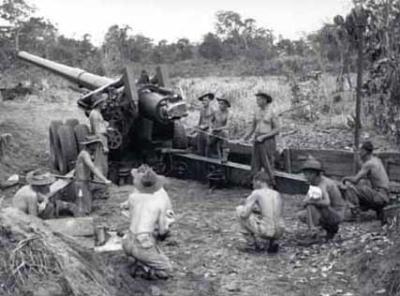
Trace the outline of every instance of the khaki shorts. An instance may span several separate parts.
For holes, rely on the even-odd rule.
[[[128,256],[132,256],[137,260],[144,265],[149,267],[157,271],[161,271],[169,273],[173,272],[172,271],[172,265],[169,259],[160,249],[156,244],[154,236],[150,233],[146,233],[134,234],[130,232],[123,238],[122,245],[123,249]]]

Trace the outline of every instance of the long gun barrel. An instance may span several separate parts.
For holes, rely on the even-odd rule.
[[[81,69],[68,66],[55,62],[33,55],[23,51],[21,51],[16,55],[21,59],[44,69],[52,72],[66,79],[90,90],[94,90],[108,84],[112,83],[114,80],[110,78],[105,77],[89,73]]]

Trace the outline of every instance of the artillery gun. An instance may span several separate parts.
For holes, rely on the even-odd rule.
[[[88,115],[92,107],[94,94],[106,94],[107,98],[101,112],[105,120],[109,122],[111,128],[108,133],[110,171],[121,170],[128,162],[130,167],[144,161],[149,162],[156,154],[157,149],[168,147],[183,149],[187,148],[187,139],[184,128],[179,120],[187,114],[186,104],[181,96],[169,89],[169,79],[165,68],[157,67],[157,84],[144,84],[136,83],[135,71],[131,65],[126,67],[122,76],[117,79],[113,79],[93,74],[77,68],[71,67],[21,51],[17,56],[21,59],[58,75],[89,90],[87,94],[83,95],[77,102],[78,106]],[[50,154],[51,163],[53,168],[64,174],[73,169],[76,158],[81,148],[80,143],[90,131],[88,125],[80,124],[77,119],[69,119],[64,124],[60,121],[52,121],[49,128]]]

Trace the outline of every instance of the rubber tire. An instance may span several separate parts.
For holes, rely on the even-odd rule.
[[[173,136],[172,147],[178,149],[187,149],[188,147],[188,138],[186,134],[186,131],[183,125],[180,120],[175,120],[174,123],[174,132]]]
[[[68,125],[72,127],[73,128],[78,125],[79,125],[79,120],[74,118],[69,118],[71,119],[67,119],[65,122],[65,125]]]
[[[88,135],[90,134],[89,127],[85,124],[79,124],[74,127],[74,133],[77,146],[79,152],[83,149],[84,145],[80,144],[81,142],[85,140]]]
[[[58,147],[58,132],[57,134],[58,128],[62,125],[62,121],[56,120],[57,121],[52,121],[50,122],[49,131],[49,141],[50,161],[50,165],[52,169],[58,170],[58,162],[57,160],[59,152]]]
[[[61,125],[58,130],[58,146],[60,152],[58,156],[58,165],[59,163],[58,169],[61,174],[65,174],[74,168],[74,165],[71,163],[76,161],[78,151],[74,133],[73,129],[68,125]]]

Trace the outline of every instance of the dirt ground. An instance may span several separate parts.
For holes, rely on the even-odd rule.
[[[239,250],[243,242],[234,216],[235,208],[249,193],[248,189],[232,188],[210,192],[206,184],[185,180],[169,179],[168,191],[177,215],[182,217],[174,227],[172,237],[160,246],[174,263],[175,276],[169,281],[149,281],[132,278],[128,273],[130,263],[128,258],[121,252],[99,255],[97,259],[106,263],[109,283],[119,289],[119,295],[192,295],[319,295],[323,296],[344,295],[391,295],[378,286],[373,286],[366,293],[360,285],[355,262],[364,251],[373,256],[378,256],[393,244],[382,229],[378,222],[373,220],[371,215],[365,215],[361,223],[344,223],[341,227],[339,234],[332,242],[305,246],[299,243],[306,234],[306,227],[297,221],[296,215],[302,196],[284,196],[284,214],[286,226],[286,232],[282,240],[279,254],[272,256],[262,253],[250,253]],[[23,174],[35,167],[46,167],[48,162],[48,140],[47,129],[51,120],[77,117],[82,121],[86,120],[71,100],[60,103],[49,103],[17,101],[0,103],[0,132],[13,134],[13,143],[6,153],[6,157],[0,164],[0,180],[4,180],[8,176],[15,173]],[[120,214],[119,204],[126,199],[131,189],[129,186],[118,187],[113,186],[110,199],[96,201],[93,215],[98,223],[104,224],[113,229],[126,229],[129,221]],[[2,206],[9,206],[11,197],[17,188],[12,188],[2,193],[6,197]],[[351,133],[344,131],[345,137],[351,137]]]

